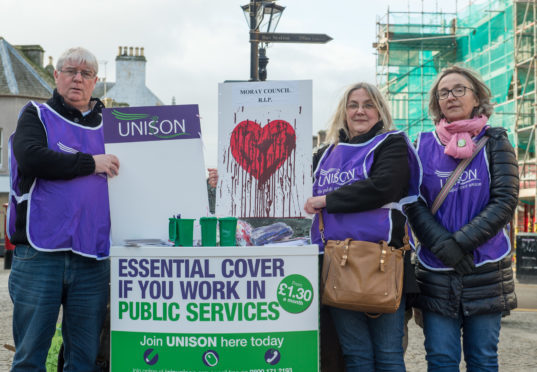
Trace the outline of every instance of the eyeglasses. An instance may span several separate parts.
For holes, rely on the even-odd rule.
[[[372,110],[376,109],[375,105],[372,103],[365,103],[361,105],[362,109],[365,110]],[[352,102],[352,103],[347,104],[346,108],[352,110],[358,110],[360,107],[360,105],[357,103]]]
[[[465,95],[467,90],[475,91],[473,89],[468,87],[463,86],[459,86],[449,90],[447,89],[443,89],[439,91],[436,92],[436,98],[440,100],[444,100],[448,98],[450,93],[455,97],[461,97]]]
[[[59,71],[63,73],[72,78],[76,76],[79,72],[83,78],[87,80],[93,79],[95,77],[95,73],[93,71],[89,70],[78,70],[74,68],[67,68]]]

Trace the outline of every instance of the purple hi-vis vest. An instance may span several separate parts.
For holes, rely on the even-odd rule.
[[[103,260],[109,256],[110,242],[110,216],[108,198],[107,180],[105,176],[94,174],[69,180],[50,180],[36,178],[30,189],[29,193],[22,195],[19,190],[19,174],[11,143],[13,135],[9,143],[10,193],[8,216],[8,233],[10,237],[15,232],[16,204],[28,200],[26,230],[28,241],[35,249],[43,251],[61,251],[70,250],[81,255]],[[91,154],[104,154],[102,123],[96,127],[86,127],[70,121],[64,118],[47,105],[30,102],[35,106],[46,133],[49,148],[57,152],[74,154],[80,152]]]
[[[458,181],[453,187],[435,215],[435,219],[449,231],[453,233],[468,223],[488,204],[490,196],[490,172],[485,146],[475,157],[462,174]],[[450,156],[444,154],[444,148],[434,131],[419,134],[417,146],[417,150],[421,160],[423,173],[423,179],[421,187],[421,195],[430,207],[443,186],[460,161]],[[486,263],[498,261],[509,253],[510,247],[507,228],[504,228],[493,237],[485,243],[474,250],[474,262],[477,267]],[[453,270],[447,267],[437,258],[431,252],[427,246],[421,245],[418,249],[418,258],[425,267],[435,270]],[[476,141],[484,135],[487,126],[475,139]]]
[[[395,209],[402,211],[402,205],[416,201],[419,194],[420,176],[421,176],[419,160],[413,147],[404,133],[392,131],[378,135],[367,142],[358,144],[341,143],[329,146],[323,155],[314,173],[313,196],[324,195],[343,186],[367,178],[374,160],[374,151],[388,136],[402,133],[407,143],[410,172],[409,191],[407,196],[396,203],[390,203],[378,209],[363,212],[347,213],[328,213],[323,209],[323,220],[325,228],[324,234],[326,240],[343,240],[347,238],[364,241],[377,242],[384,240],[388,242],[392,239],[392,229],[391,210]],[[320,253],[324,252],[324,246],[319,232],[317,215],[315,216],[312,225],[310,234],[312,243],[319,245]]]

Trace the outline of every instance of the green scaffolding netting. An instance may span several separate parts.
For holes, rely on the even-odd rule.
[[[433,130],[433,124],[428,116],[429,91],[439,71],[456,62],[478,71],[492,92],[492,100],[495,104],[495,111],[490,121],[492,125],[505,127],[514,146],[516,138],[515,129],[518,111],[518,127],[533,126],[535,119],[535,87],[534,74],[531,66],[519,65],[536,54],[533,32],[522,33],[515,46],[515,30],[534,21],[534,3],[517,3],[513,0],[490,0],[486,1],[475,1],[456,13],[428,12],[388,12],[385,19],[378,23],[378,43],[386,47],[378,48],[377,69],[378,82],[390,103],[395,124],[398,129],[405,130],[413,139],[419,132]],[[529,132],[518,136],[518,151],[535,156],[533,142]],[[519,103],[518,108],[514,101],[515,82],[518,87]],[[515,81],[515,63],[519,63],[518,77]],[[515,62],[515,47],[519,53]]]

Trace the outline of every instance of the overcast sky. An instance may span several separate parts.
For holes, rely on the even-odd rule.
[[[51,55],[56,60],[65,49],[74,46],[83,46],[93,52],[100,62],[99,76],[115,81],[115,59],[119,46],[144,47],[147,60],[146,71],[146,85],[166,104],[171,104],[173,96],[178,104],[198,104],[202,121],[206,166],[216,167],[218,119],[218,83],[228,80],[249,80],[249,30],[240,5],[248,4],[248,0],[156,0],[135,2],[130,0],[95,0],[84,2],[76,2],[65,0],[0,0],[0,35],[13,45],[26,44],[39,44],[44,48],[46,62]],[[375,82],[375,57],[372,45],[376,37],[376,21],[385,14],[389,6],[391,11],[454,11],[456,6],[460,9],[469,0],[279,0],[277,4],[286,6],[276,32],[309,33],[325,33],[332,37],[332,41],[326,44],[271,44],[267,50],[268,64],[268,80],[298,80],[309,79],[313,81],[313,133],[325,128],[339,98],[347,85],[359,81]]]

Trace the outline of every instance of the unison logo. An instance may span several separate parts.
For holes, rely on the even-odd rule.
[[[463,185],[476,181],[480,181],[479,180],[477,172],[477,169],[469,169],[464,171],[463,171],[456,184]],[[451,175],[453,171],[442,171],[436,170],[435,173],[439,179],[441,188],[444,184]]]
[[[318,185],[321,187],[332,184],[343,185],[347,184],[355,179],[355,169],[347,171],[342,171],[338,168],[331,168],[327,170],[321,169],[319,177]]]
[[[153,136],[165,139],[188,135],[186,131],[186,124],[184,119],[180,120],[175,119],[171,120],[165,119],[160,121],[158,116],[151,116],[148,114],[130,114],[114,110],[110,113],[118,120],[118,132],[121,137],[138,136]]]

